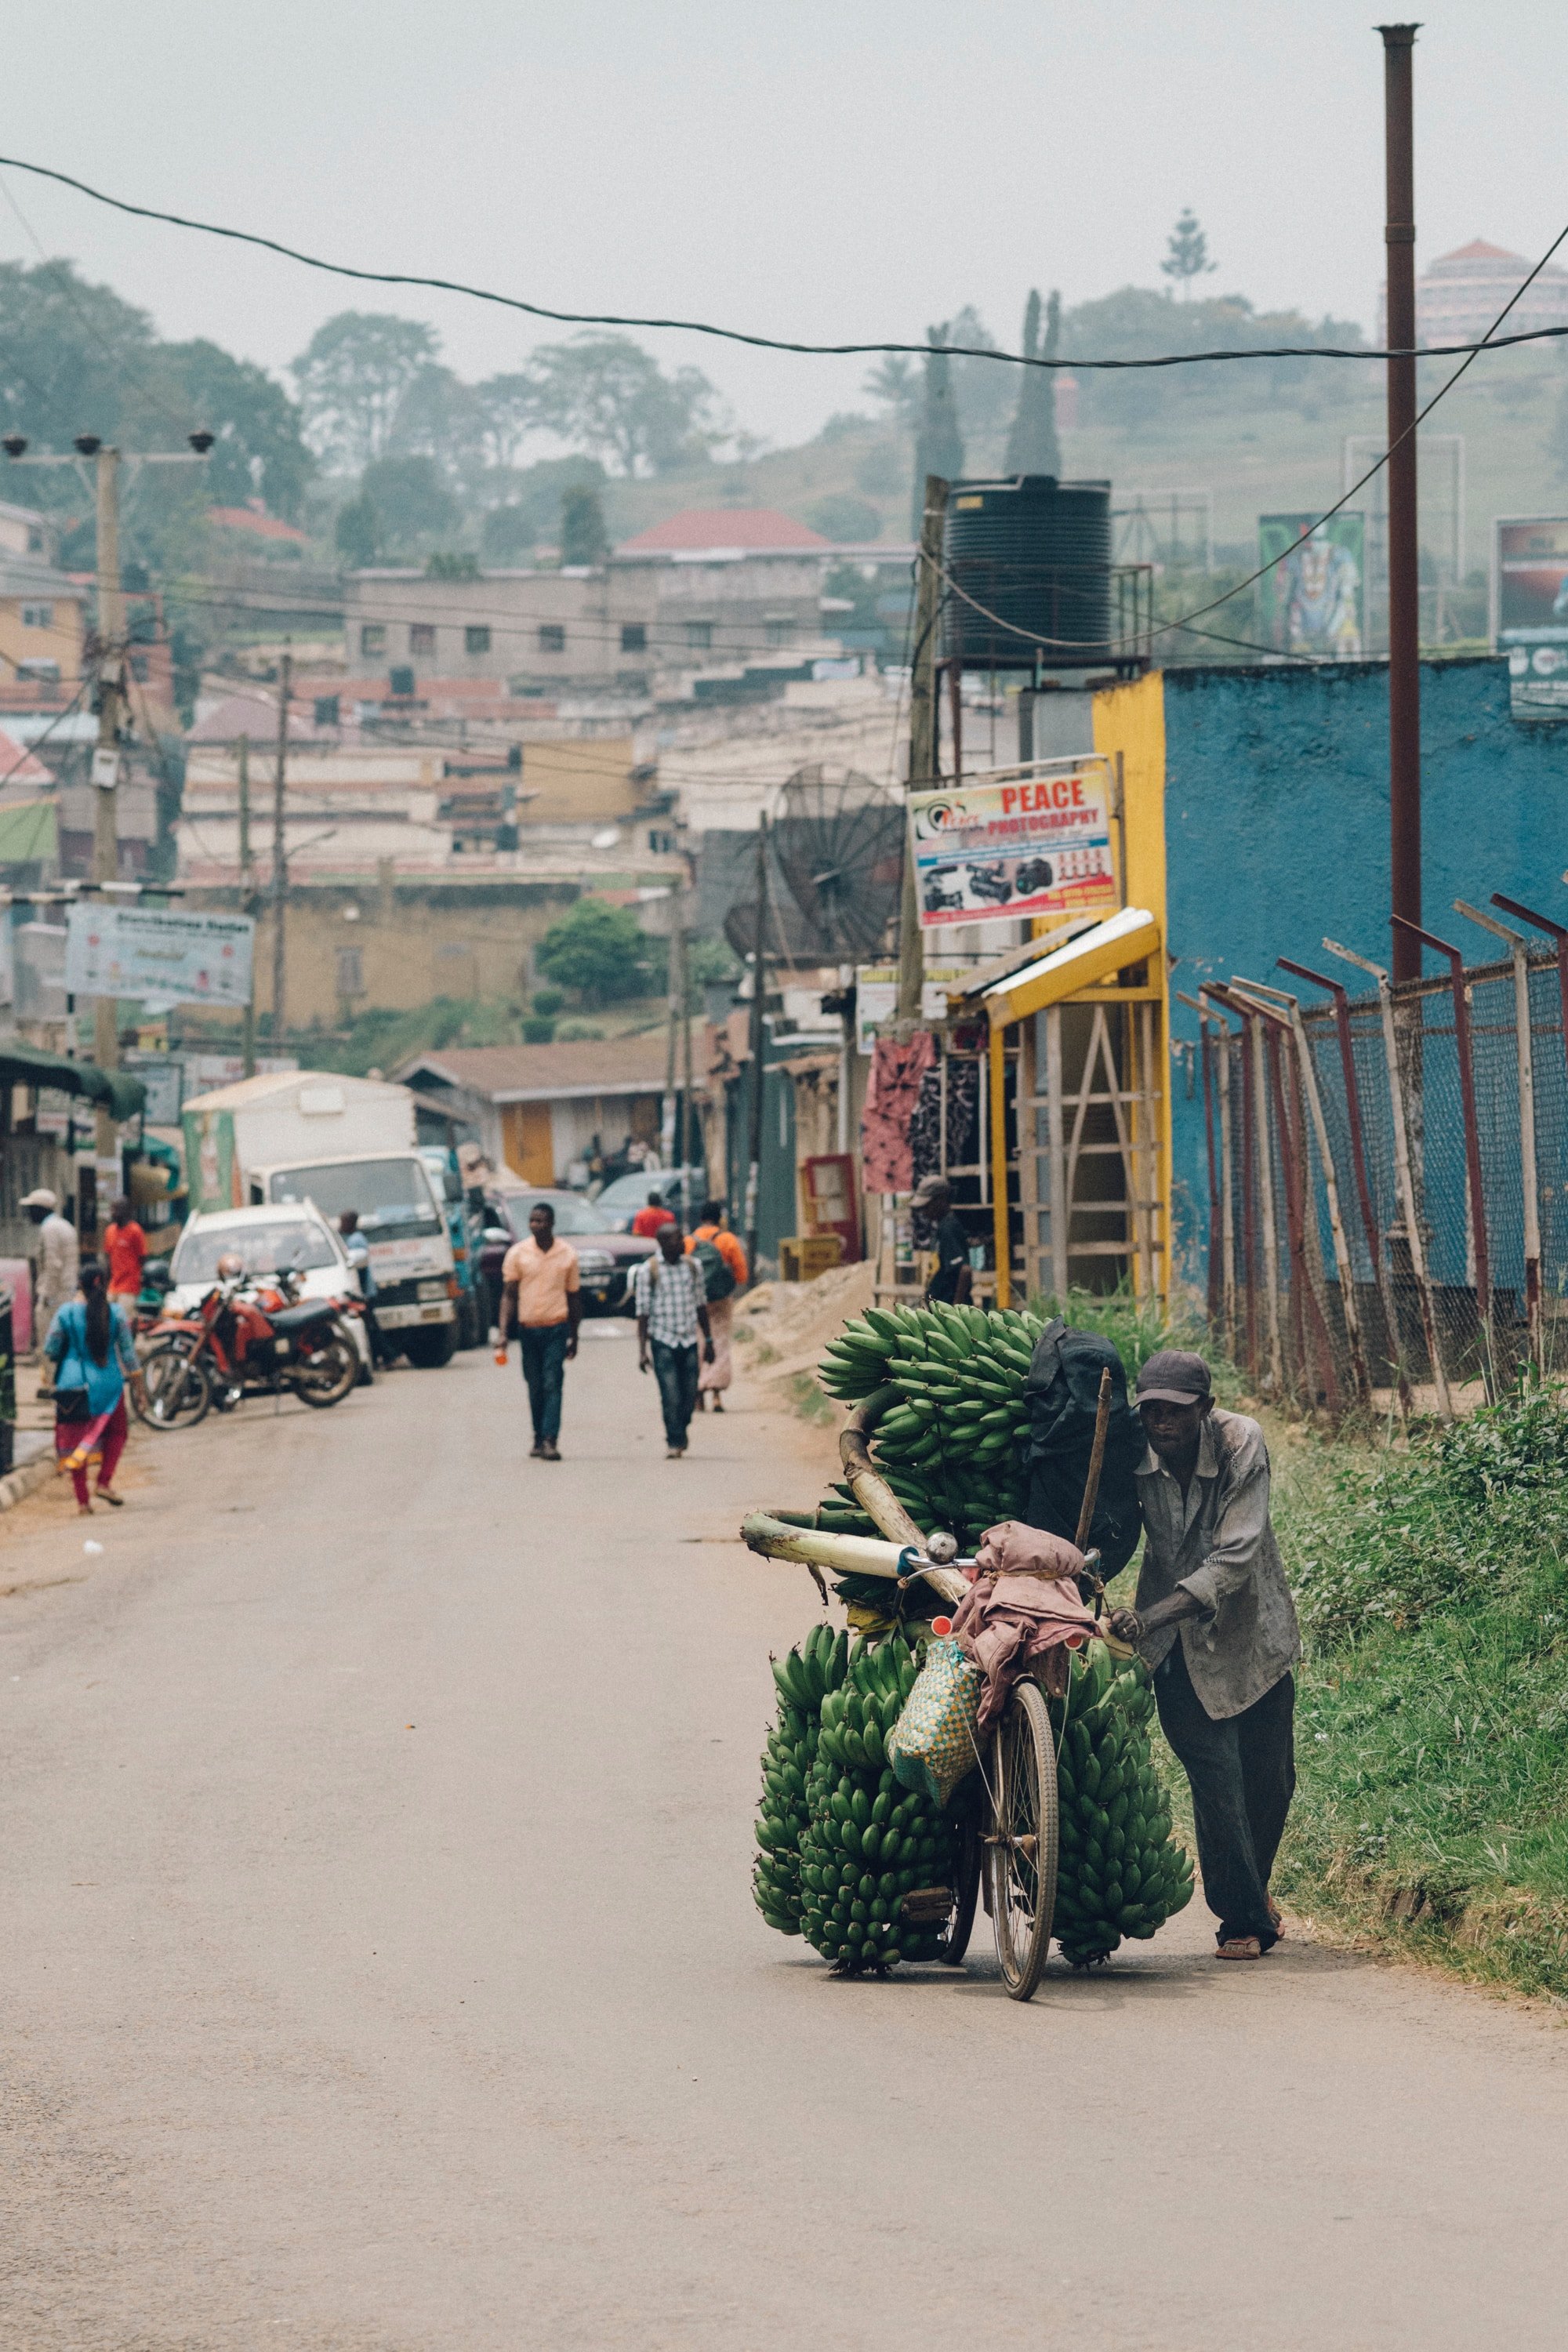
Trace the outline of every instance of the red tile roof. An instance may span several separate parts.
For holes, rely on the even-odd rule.
[[[217,528],[247,533],[263,539],[304,546],[310,542],[306,532],[276,518],[248,507],[234,508],[213,507],[207,510],[207,520]]]
[[[18,739],[0,728],[0,782],[19,786],[54,783],[54,773]]]
[[[769,509],[721,508],[685,509],[624,541],[617,551],[623,554],[698,552],[712,550],[741,550],[751,552],[828,551],[833,542],[791,517]]]
[[[1525,257],[1512,253],[1482,240],[1478,239],[1438,258],[1442,262],[1474,260],[1501,260],[1518,264],[1522,268],[1528,268],[1529,264]]]

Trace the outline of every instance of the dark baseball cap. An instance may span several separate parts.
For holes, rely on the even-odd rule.
[[[1136,1383],[1136,1401],[1167,1401],[1182,1404],[1208,1399],[1212,1393],[1211,1371],[1205,1360],[1194,1351],[1163,1349],[1150,1357],[1140,1370]]]

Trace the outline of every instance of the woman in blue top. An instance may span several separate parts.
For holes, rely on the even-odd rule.
[[[112,1491],[111,1481],[127,1440],[126,1378],[141,1378],[129,1323],[123,1308],[107,1296],[105,1268],[98,1259],[83,1259],[79,1274],[79,1294],[56,1313],[45,1341],[45,1352],[55,1365],[56,1448],[60,1468],[71,1474],[80,1514],[91,1514],[88,1473],[92,1461],[98,1462],[98,1490],[107,1503],[119,1507],[124,1498]]]

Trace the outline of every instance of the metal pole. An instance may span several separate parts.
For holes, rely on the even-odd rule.
[[[1063,1112],[1064,1066],[1060,1005],[1048,1007],[1045,1013],[1047,1035],[1047,1150],[1050,1177],[1050,1236],[1053,1295],[1059,1303],[1066,1303],[1068,1287],[1068,1248],[1071,1206],[1068,1199]]]
[[[937,776],[937,644],[944,524],[949,484],[939,476],[926,476],[921,545],[917,561],[917,589],[910,680],[910,733],[908,779],[910,791],[926,791]],[[921,1016],[923,977],[923,943],[921,933],[912,829],[906,828],[903,887],[900,910],[899,1018],[916,1022]]]
[[[1391,912],[1414,926],[1421,921],[1421,785],[1417,448],[1415,429],[1417,394],[1413,143],[1413,48],[1417,25],[1380,26],[1384,49],[1386,212],[1386,330],[1389,351],[1405,354],[1386,362],[1388,521]],[[1420,947],[1411,931],[1394,927],[1392,973],[1395,982],[1420,978]]]
[[[249,739],[247,734],[241,737],[237,749],[238,814],[238,856],[242,912],[253,918],[257,911],[253,888],[253,858],[250,831],[249,765]],[[247,1078],[255,1074],[255,975],[253,963],[251,985],[242,1016],[243,1074]]]
[[[693,1054],[688,964],[688,947],[685,919],[685,888],[677,893],[677,937],[679,953],[680,1010],[682,1060],[681,1122],[682,1155],[677,1163],[684,1170],[689,1164],[695,1164],[699,1157],[693,1143],[692,1130],[695,1119],[693,1098]],[[687,1199],[689,1231],[693,1225],[703,1203]]]
[[[1338,1181],[1315,1064],[1298,999],[1260,983],[1248,983],[1261,992],[1277,997],[1288,1007],[1304,1093],[1323,1172],[1333,1253],[1342,1285],[1342,1300],[1354,1380],[1361,1402],[1370,1409],[1372,1393],[1370,1373],[1360,1326],[1353,1270],[1342,1209]]]
[[[1215,1119],[1214,1057],[1207,1011],[1198,1001],[1177,991],[1177,1000],[1198,1012],[1200,1020],[1199,1051],[1202,1062],[1209,1206],[1209,1241],[1205,1305],[1210,1328],[1218,1328],[1221,1298],[1220,1202]]]
[[[1539,1191],[1529,972],[1526,940],[1522,935],[1463,901],[1455,900],[1455,909],[1509,943],[1513,971],[1523,1217],[1526,1306],[1530,1351],[1538,1370],[1544,1370]]]
[[[765,813],[759,816],[756,875],[757,924],[754,945],[750,1034],[752,1074],[748,1176],[745,1208],[747,1261],[752,1282],[758,1280],[759,1199],[764,1086],[763,1080],[765,967],[764,944],[767,905],[767,818]]]
[[[1449,1422],[1454,1417],[1441,1351],[1409,1153],[1404,1084],[1399,1064],[1392,992],[1388,971],[1325,938],[1325,950],[1371,974],[1377,983],[1390,1098],[1396,1178],[1440,1418]]]
[[[286,1051],[286,969],[285,935],[288,881],[286,845],[285,809],[288,722],[291,683],[291,654],[286,650],[281,656],[274,799],[274,845],[272,886],[274,927],[273,955],[272,1026],[275,1054]]]
[[[98,652],[98,761],[95,764],[93,878],[100,887],[118,880],[118,767],[125,647],[119,547],[119,449],[101,446],[96,455],[97,625]],[[100,1068],[113,1072],[119,1062],[118,999],[110,995],[94,999],[94,1057]],[[95,1157],[101,1162],[116,1155],[116,1124],[110,1109],[100,1105],[95,1114]],[[107,1221],[100,1213],[99,1227]]]
[[[1284,1388],[1283,1348],[1280,1326],[1278,1241],[1269,1129],[1270,1118],[1262,1018],[1247,1008],[1245,1016],[1251,1051],[1262,1238],[1265,1265],[1265,1297],[1267,1311],[1270,1374],[1277,1396]]]
[[[957,781],[963,775],[963,729],[962,688],[963,666],[961,661],[953,659],[947,663],[951,734],[953,780]]]
[[[1490,1275],[1469,1013],[1462,952],[1424,929],[1416,933],[1418,940],[1448,959],[1455,1015],[1456,1045],[1465,1134],[1468,1201],[1472,1256],[1475,1269],[1479,1318],[1485,1343],[1488,1393],[1494,1392],[1498,1355]]]

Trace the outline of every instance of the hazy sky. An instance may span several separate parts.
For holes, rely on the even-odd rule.
[[[1152,285],[1174,214],[1194,205],[1220,266],[1209,288],[1373,323],[1382,261],[1382,52],[1369,8],[1341,0],[790,0],[767,11],[725,0],[268,0],[259,7],[187,0],[62,0],[7,17],[2,147],[134,199],[268,233],[333,258],[463,278],[564,308],[682,314],[810,339],[913,335],[969,300],[1011,341],[1031,282],[1079,300],[1128,282]],[[1431,0],[1416,50],[1418,259],[1479,236],[1535,257],[1567,221],[1568,8],[1562,0]],[[114,214],[14,172],[3,181],[44,245],[147,308],[167,336],[204,335],[279,370],[335,309],[389,309],[432,320],[463,375],[510,369],[554,331],[450,296],[355,288],[264,256]],[[691,337],[647,338],[664,356],[701,365],[750,428],[779,443],[808,436],[833,409],[859,406],[864,363],[749,353]],[[0,257],[37,257],[15,215],[0,202]]]

